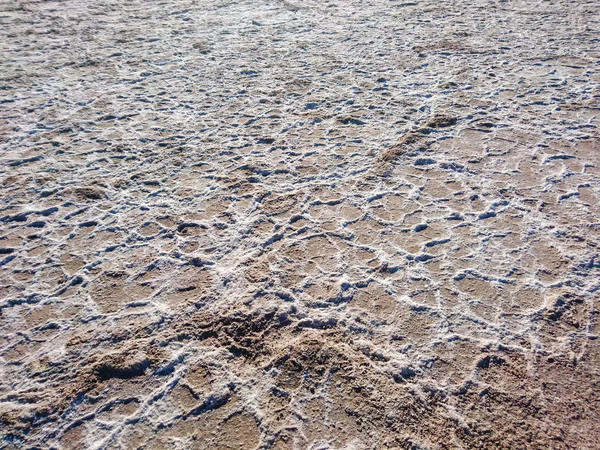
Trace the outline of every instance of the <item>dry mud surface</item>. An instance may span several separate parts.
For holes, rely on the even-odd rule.
[[[600,449],[600,354],[597,305],[600,292],[599,1],[571,1],[295,0],[1,1],[0,127],[0,447],[8,449],[356,449]]]

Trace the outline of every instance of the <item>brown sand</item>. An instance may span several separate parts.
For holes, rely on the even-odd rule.
[[[433,1],[317,0],[2,1],[1,8],[0,131],[0,449],[313,449],[600,449],[600,353],[597,303],[600,284],[599,1]]]

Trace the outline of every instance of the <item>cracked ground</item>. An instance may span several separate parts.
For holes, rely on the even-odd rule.
[[[597,311],[600,294],[600,5],[599,1],[467,0],[300,0],[0,1],[0,449],[113,450],[555,449],[600,450],[600,348]]]

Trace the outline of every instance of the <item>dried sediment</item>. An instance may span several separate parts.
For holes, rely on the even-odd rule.
[[[600,171],[598,121],[597,26],[592,11],[598,2],[373,2],[184,2],[90,2],[72,1],[2,4],[5,26],[1,29],[3,48],[0,190],[0,447],[11,449],[398,449],[595,449],[600,438],[600,351],[597,326]]]

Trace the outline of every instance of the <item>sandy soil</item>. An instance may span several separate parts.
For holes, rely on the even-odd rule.
[[[0,449],[351,449],[600,449],[600,347],[597,310],[600,293],[600,1],[271,0],[0,1]]]

